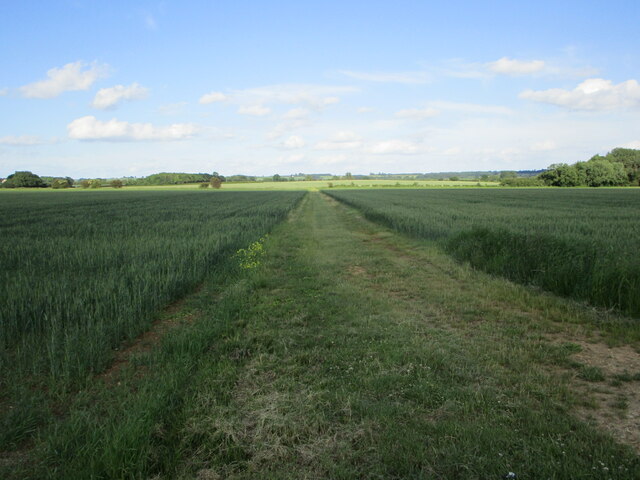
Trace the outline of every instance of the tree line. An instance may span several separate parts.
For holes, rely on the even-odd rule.
[[[511,178],[501,179],[501,184],[507,186],[550,186],[569,187],[586,186],[591,187],[614,186],[640,186],[640,149],[616,148],[604,156],[596,155],[586,161],[582,161],[571,165],[562,163],[552,165],[546,170],[535,177],[527,178]]]

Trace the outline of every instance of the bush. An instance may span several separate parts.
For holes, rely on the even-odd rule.
[[[56,189],[71,188],[71,185],[67,179],[55,179],[51,184],[51,188]]]
[[[544,181],[538,178],[534,177],[521,177],[517,178],[506,178],[501,181],[501,186],[516,187],[531,187],[544,186]]]
[[[123,187],[123,183],[121,180],[117,179],[110,181],[110,186],[113,188],[121,188]]]
[[[200,183],[198,188],[205,189],[209,187],[209,183]]]
[[[38,176],[29,171],[16,171],[15,173],[8,176],[4,184],[2,184],[3,188],[41,188],[46,186],[45,182]]]

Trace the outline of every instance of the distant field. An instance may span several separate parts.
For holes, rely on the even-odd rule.
[[[417,237],[438,240],[455,257],[487,271],[505,276],[524,283],[532,283],[559,294],[586,300],[597,305],[618,308],[629,314],[640,317],[640,196],[638,189],[565,189],[561,190],[549,189],[474,189],[470,190],[452,190],[324,191],[335,198],[359,209],[370,219],[381,222],[397,230]]]
[[[223,183],[220,191],[289,190],[312,190],[328,188],[330,184],[337,187],[382,188],[390,188],[398,186],[405,187],[435,188],[440,187],[474,187],[480,185],[485,187],[498,186],[500,183],[494,182],[452,181],[424,180],[420,181],[406,180],[330,180],[326,181],[310,181],[276,182]],[[110,187],[103,187],[99,191],[137,191],[198,189],[201,184],[184,184],[182,185],[150,186],[131,186],[120,189],[114,189]],[[73,188],[56,190],[56,192],[67,192],[71,191],[94,192],[94,189]],[[32,191],[33,189],[0,190],[0,193],[11,191]]]

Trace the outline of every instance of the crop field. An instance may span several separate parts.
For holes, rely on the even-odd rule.
[[[519,190],[473,190],[421,191],[392,190],[388,191],[324,191],[334,198],[357,208],[369,219],[381,222],[396,230],[421,238],[439,241],[449,253],[460,260],[469,262],[473,266],[524,283],[536,285],[558,294],[588,301],[596,305],[617,309],[640,318],[640,191],[619,189],[597,190],[574,189],[562,190],[535,189]]]
[[[177,192],[120,192],[116,194],[93,192],[82,194],[29,193],[3,194],[0,203],[0,388],[4,400],[21,398],[24,411],[14,407],[10,419],[5,418],[0,439],[9,442],[21,437],[37,421],[30,401],[33,391],[43,387],[57,392],[82,385],[88,377],[102,371],[112,361],[113,351],[123,340],[132,339],[148,329],[158,309],[191,291],[210,273],[224,274],[223,260],[237,250],[260,238],[282,219],[302,196],[298,192],[215,193]]]
[[[334,188],[323,191],[227,191],[181,187],[161,189],[0,193],[0,478],[12,480],[71,479],[337,479],[640,478],[640,388],[640,322],[636,319],[640,206],[637,190],[405,189]],[[612,308],[595,308],[563,297],[572,296]],[[520,283],[539,285],[562,297]]]

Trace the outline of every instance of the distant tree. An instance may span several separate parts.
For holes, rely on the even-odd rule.
[[[113,188],[121,188],[123,187],[123,183],[122,181],[118,179],[115,179],[110,182],[110,186]]]
[[[620,186],[628,184],[628,179],[623,164],[605,160],[595,159],[585,163],[584,168],[586,176],[586,184],[593,187],[604,186]]]
[[[72,184],[70,184],[68,180],[66,178],[64,179],[54,179],[52,183],[51,182],[51,187],[54,189],[58,189],[71,188]]]
[[[448,178],[450,179],[448,180],[453,181],[460,181],[460,178],[457,176],[453,176]]]
[[[640,185],[640,150],[623,148],[614,148],[605,158],[611,161],[621,163],[624,167],[630,185]]]
[[[529,187],[544,186],[544,181],[536,177],[518,177],[516,178],[506,178],[500,182],[501,186],[514,187]]]
[[[482,176],[481,174],[480,180],[483,182],[488,182],[489,180],[489,175],[485,174],[483,174]]]
[[[272,181],[277,182],[283,181],[281,176],[278,174],[274,174],[272,178]]]
[[[210,184],[208,183],[200,183],[199,186],[199,188],[205,189],[209,187]]]
[[[549,167],[548,170],[539,174],[537,178],[547,185],[554,186],[568,187],[586,185],[586,175],[584,169],[580,167],[580,165],[554,164]]]
[[[2,185],[5,188],[41,188],[46,187],[46,183],[38,176],[29,171],[16,171],[15,173],[8,176],[6,180]]]
[[[221,182],[225,182],[226,180],[226,178],[222,175],[221,175],[217,172],[214,171],[212,175],[212,178],[219,178]]]
[[[222,181],[220,177],[218,176],[213,176],[210,181],[210,186],[215,189],[220,189],[222,185]]]
[[[93,180],[89,180],[89,187],[94,189],[97,188],[101,188],[102,186],[102,181],[98,179],[91,179]]]
[[[304,180],[307,181],[313,181],[313,176],[311,175],[305,175]]]
[[[516,178],[517,176],[517,172],[513,171],[503,171],[501,172],[500,173],[500,180],[503,180],[507,178]]]
[[[351,172],[346,172],[345,176],[344,177],[345,180],[352,180],[353,178],[353,176]]]

